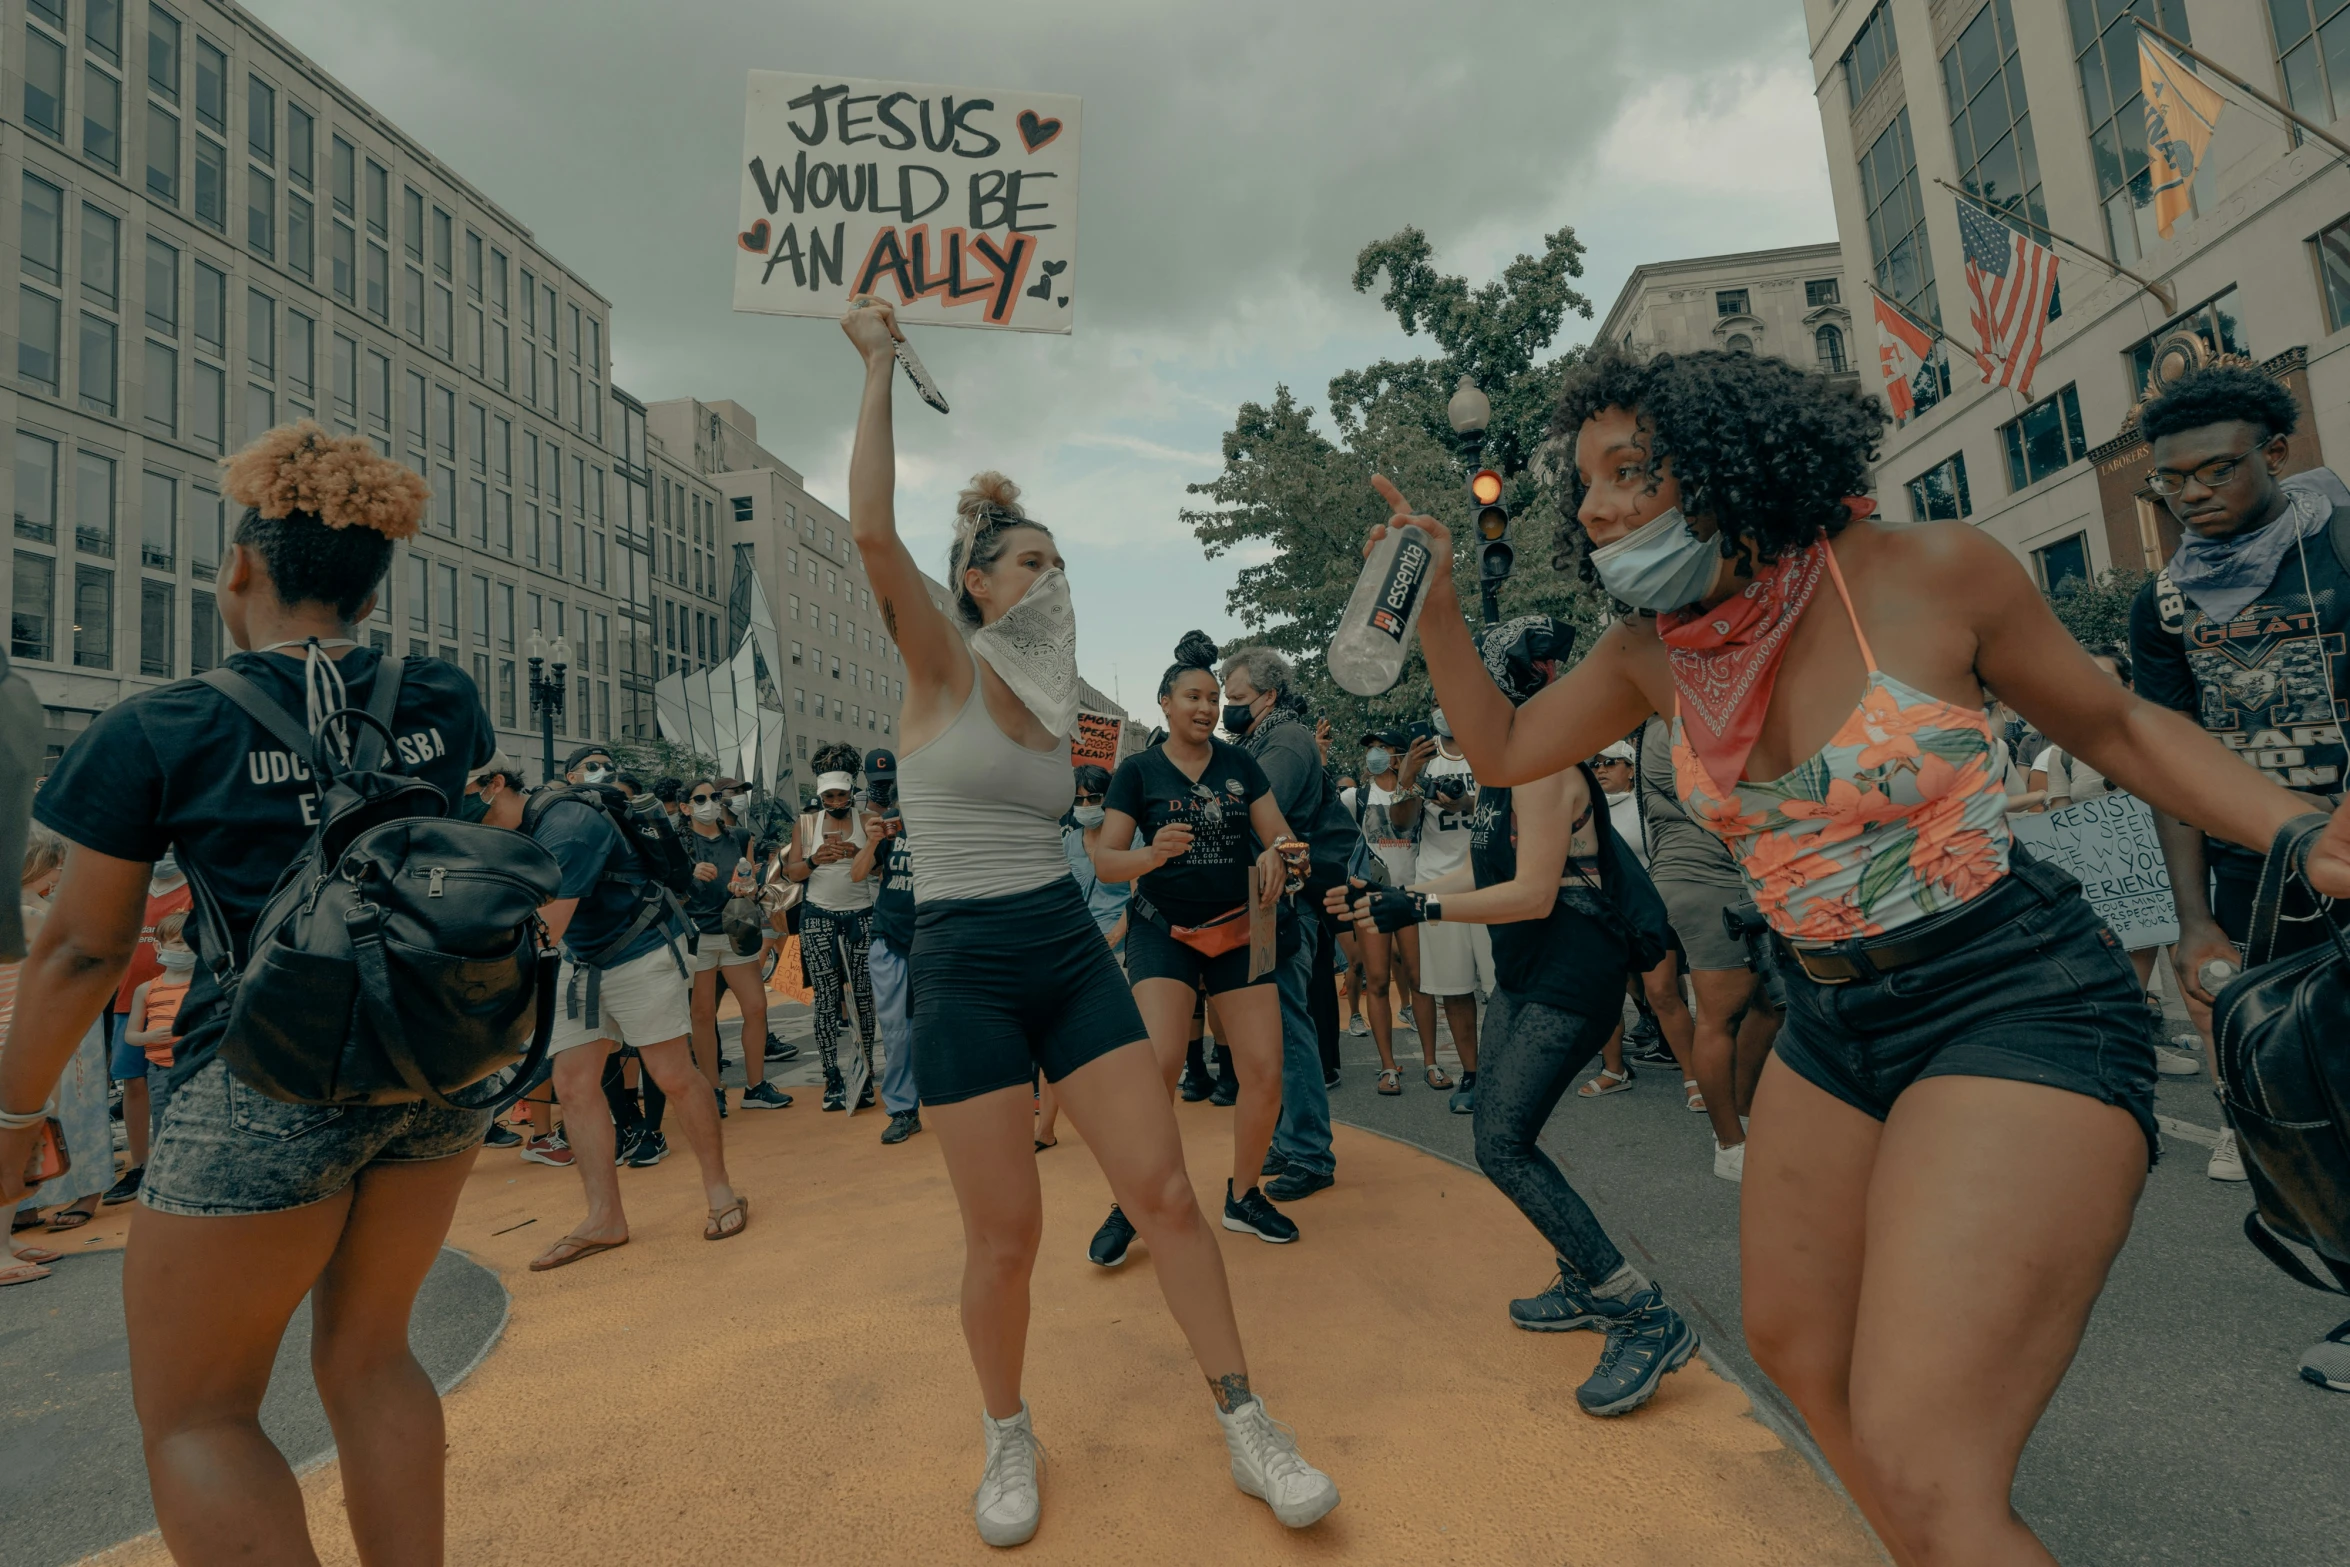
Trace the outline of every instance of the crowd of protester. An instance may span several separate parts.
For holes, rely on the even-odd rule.
[[[2331,806],[2345,759],[2327,657],[2252,690],[2193,631],[2251,613],[2342,634],[2345,562],[2302,547],[2350,497],[2328,472],[2280,481],[2293,401],[2254,371],[2198,371],[2142,411],[2158,483],[2194,537],[2254,539],[2230,552],[2189,548],[2139,596],[2126,647],[2078,648],[1994,546],[1865,526],[1864,406],[1816,379],[1731,356],[1594,356],[1563,394],[1584,571],[1631,611],[1580,651],[1573,627],[1536,614],[1471,631],[1440,575],[1422,629],[1435,700],[1346,744],[1312,712],[1288,657],[1186,635],[1156,690],[1162,726],[1113,768],[1072,764],[1067,582],[1050,532],[1000,474],[979,475],[960,505],[949,609],[932,605],[894,529],[888,311],[844,322],[867,364],[850,485],[855,538],[908,664],[907,754],[824,747],[794,809],[729,776],[645,778],[589,744],[534,788],[450,665],[390,661],[350,636],[422,498],[402,469],[309,427],[272,433],[230,466],[245,513],[220,590],[241,676],[308,716],[377,699],[455,815],[531,838],[560,879],[537,916],[559,959],[546,1052],[503,1114],[431,1104],[320,1108],[261,1097],[229,1070],[211,921],[241,941],[308,830],[295,798],[193,790],[276,742],[193,681],[102,714],[41,791],[19,878],[30,961],[0,966],[0,1153],[39,1118],[55,1122],[71,1164],[17,1197],[3,1286],[48,1278],[61,1254],[42,1243],[117,1203],[145,1204],[125,1284],[136,1363],[154,1368],[140,1401],[159,1516],[175,1549],[299,1536],[299,1501],[257,1506],[209,1477],[270,1452],[255,1417],[286,1314],[317,1290],[321,1393],[347,1454],[439,1415],[404,1354],[406,1314],[353,1308],[336,1282],[355,1244],[387,1299],[412,1298],[479,1149],[580,1175],[582,1215],[529,1264],[544,1272],[629,1244],[622,1172],[692,1153],[714,1243],[746,1233],[752,1204],[727,1165],[732,1112],[783,1108],[803,1010],[829,1114],[882,1105],[884,1145],[934,1132],[970,1236],[962,1298],[988,1453],[974,1518],[990,1544],[1025,1541],[1041,1509],[1037,1443],[1020,1383],[1042,1159],[1073,1121],[1110,1188],[1088,1260],[1112,1270],[1143,1246],[1211,1389],[1238,1483],[1294,1527],[1326,1514],[1338,1493],[1254,1393],[1217,1246],[1190,1189],[1171,1103],[1230,1110],[1221,1228],[1281,1246],[1307,1236],[1295,1207],[1339,1180],[1331,1113],[1345,1038],[1370,1037],[1376,1098],[1430,1092],[1471,1124],[1478,1163],[1552,1252],[1550,1286],[1505,1306],[1517,1328],[1604,1336],[1576,1399],[1593,1416],[1635,1411],[1699,1348],[1695,1328],[1615,1242],[1541,1141],[1562,1098],[1611,1099],[1659,1073],[1708,1138],[1652,1151],[1746,1182],[1747,1333],[1881,1533],[1928,1558],[1952,1539],[2021,1541],[2002,1478],[2070,1356],[2104,1271],[2075,1269],[2007,1383],[1963,1410],[1857,1347],[1862,1273],[1921,1315],[1958,1265],[1980,1310],[2024,1302],[2056,1254],[2110,1258],[2158,1145],[2153,1078],[2207,1072],[2213,962],[2242,963],[2263,832],[2305,804]],[[2094,968],[2118,944],[2081,897],[2015,846],[2009,819],[2103,797],[2128,779],[2152,803],[2177,900],[2179,941]],[[1673,539],[1740,480],[1700,426],[1764,425],[1786,408],[1820,460],[1796,506],[1692,552]],[[1860,1256],[1857,1216],[1871,1168],[1912,1175],[1914,1233],[1991,1235],[1952,1254]],[[361,1541],[440,1509],[437,1463],[350,1485]],[[1916,1139],[1933,1122],[2010,1157],[2016,1179],[1969,1180]],[[2290,778],[2245,729],[2254,702],[2302,704]],[[1973,1454],[1974,1491],[1927,1506],[1917,1479],[1934,1443]],[[1931,1337],[1952,1366],[2001,1363],[2016,1347],[1955,1319]],[[2350,1391],[2349,1323],[2303,1362],[2306,1380]],[[1682,658],[1752,696],[1718,710],[1690,707]],[[2060,1223],[2025,1224],[2039,1180],[2076,1193]],[[1810,705],[1782,724],[1770,702],[1782,664]],[[1749,583],[1736,610],[1680,613],[1729,581]],[[2288,908],[2295,941],[2324,940],[2321,904]],[[295,507],[331,467],[354,500]],[[2209,1175],[2244,1180],[2237,1144],[2223,1132]],[[1929,602],[1914,584],[1956,572],[1978,585]],[[206,1221],[227,1214],[268,1224],[224,1245]],[[1443,530],[1386,487],[1396,526]],[[1948,662],[1988,622],[2013,639]],[[1774,1243],[1817,1252],[1803,1268],[1769,1262]],[[1807,760],[1789,730],[1834,736]],[[2042,923],[2019,945],[2009,906]]]

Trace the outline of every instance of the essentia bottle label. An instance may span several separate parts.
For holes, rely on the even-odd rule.
[[[1412,612],[1432,559],[1432,551],[1417,538],[1406,537],[1399,547],[1368,618],[1370,626],[1398,642],[1402,640],[1412,620]]]

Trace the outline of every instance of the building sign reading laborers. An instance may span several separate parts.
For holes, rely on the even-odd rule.
[[[868,292],[895,306],[902,321],[1041,332],[1070,333],[1074,307],[1080,98],[1062,95],[978,90],[786,72],[749,72],[738,228],[733,238],[737,311],[836,317],[850,296]]]

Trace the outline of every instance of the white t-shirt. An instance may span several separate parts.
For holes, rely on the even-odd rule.
[[[1448,757],[1441,749],[1422,769],[1419,786],[1424,794],[1413,884],[1426,883],[1450,874],[1467,864],[1475,802],[1475,784],[1470,765],[1464,758]],[[1469,789],[1448,808],[1442,808],[1430,785],[1434,778],[1456,776],[1468,780]]]
[[[1649,861],[1644,819],[1636,790],[1629,790],[1620,795],[1605,795],[1612,824],[1618,836],[1646,869]]]
[[[1398,829],[1390,822],[1387,808],[1396,792],[1370,782],[1366,794],[1356,790],[1343,791],[1341,798],[1342,805],[1357,818],[1368,841],[1380,857],[1393,884],[1400,887],[1407,885],[1414,879],[1418,827],[1425,818],[1425,810],[1411,829]]]
[[[805,895],[808,903],[830,912],[852,913],[872,906],[878,893],[875,878],[869,876],[862,882],[851,879],[852,858],[843,858],[821,865],[813,863],[813,853],[829,834],[841,837],[855,850],[863,849],[868,840],[862,824],[853,809],[846,823],[836,822],[822,810],[801,816],[798,831],[800,851],[812,864]]]

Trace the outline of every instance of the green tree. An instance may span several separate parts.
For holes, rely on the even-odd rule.
[[[1332,721],[1335,757],[1352,754],[1354,738],[1367,729],[1423,718],[1432,699],[1416,648],[1395,688],[1369,700],[1345,692],[1328,678],[1322,659],[1360,570],[1363,541],[1388,510],[1368,482],[1374,472],[1388,476],[1416,506],[1445,522],[1456,538],[1456,571],[1470,615],[1477,615],[1473,551],[1467,542],[1466,446],[1451,428],[1445,409],[1460,376],[1468,373],[1486,394],[1494,412],[1479,459],[1505,474],[1518,569],[1499,596],[1502,616],[1541,611],[1577,623],[1586,642],[1605,621],[1605,605],[1576,579],[1551,571],[1556,504],[1534,471],[1561,376],[1580,351],[1542,358],[1570,311],[1589,318],[1592,306],[1570,281],[1581,276],[1583,248],[1570,228],[1549,235],[1541,257],[1521,255],[1494,281],[1477,288],[1436,270],[1425,234],[1410,227],[1361,251],[1352,283],[1360,293],[1387,278],[1381,301],[1408,335],[1427,334],[1439,353],[1408,360],[1387,360],[1333,377],[1328,390],[1335,438],[1315,426],[1313,410],[1280,385],[1270,403],[1244,402],[1222,444],[1224,470],[1215,480],[1188,488],[1205,502],[1181,513],[1212,558],[1231,552],[1246,557],[1227,605],[1250,634],[1294,658],[1309,705]]]
[[[2128,645],[2129,606],[2150,573],[2114,566],[2101,573],[2093,584],[2079,578],[2068,578],[2050,598],[2059,621],[2087,648],[2094,653]]]

